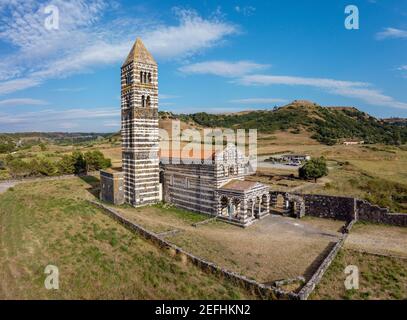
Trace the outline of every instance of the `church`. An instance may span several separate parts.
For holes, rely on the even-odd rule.
[[[245,227],[269,214],[269,206],[270,202],[269,187],[257,182],[245,181],[244,177],[251,173],[250,164],[247,158],[235,145],[229,144],[222,150],[210,153],[204,152],[200,159],[191,159],[174,150],[159,150],[158,83],[158,65],[141,40],[137,39],[121,68],[121,126],[122,148],[122,168],[104,170],[100,171],[100,200],[118,205],[126,203],[136,207],[154,204],[163,201],[180,208],[213,216],[234,224]]]

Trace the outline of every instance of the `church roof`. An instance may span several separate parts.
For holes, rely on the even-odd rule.
[[[222,190],[223,189],[233,190],[244,191],[248,189],[251,189],[257,185],[257,182],[246,181],[238,180],[231,180],[231,181],[226,184],[227,185],[222,186]]]
[[[239,180],[235,179],[230,181],[221,187],[221,190],[225,190],[238,191],[242,192],[251,190],[257,188],[266,186],[262,184],[261,183],[249,181]]]
[[[146,48],[140,38],[137,38],[131,50],[122,66],[124,66],[134,61],[139,62],[141,62],[149,64],[157,65],[157,64],[153,57],[150,53]]]
[[[171,150],[160,149],[159,154],[160,158],[166,158],[173,159],[175,158],[183,160],[212,160],[214,159],[214,155],[215,153],[211,150],[206,149],[204,146],[201,146],[199,150],[187,150],[187,152],[184,150],[177,150],[169,149]]]

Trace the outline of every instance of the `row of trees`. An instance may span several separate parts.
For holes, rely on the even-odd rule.
[[[83,153],[79,151],[75,151],[70,155],[65,155],[58,161],[53,161],[44,157],[31,159],[30,161],[25,161],[19,158],[16,158],[11,155],[7,155],[4,166],[13,178],[32,176],[53,176],[69,174],[85,174],[88,172],[107,168],[111,166],[111,160],[107,158],[99,151],[90,151]]]

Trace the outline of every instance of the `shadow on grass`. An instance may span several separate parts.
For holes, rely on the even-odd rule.
[[[336,244],[336,242],[330,242],[327,246],[314,260],[306,270],[304,274],[306,281],[309,281],[313,275],[317,270],[320,266],[323,261],[328,255]]]
[[[89,175],[80,175],[79,178],[83,181],[85,182],[90,186],[86,188],[86,191],[96,198],[99,198],[100,188],[100,179],[97,178],[97,177]]]

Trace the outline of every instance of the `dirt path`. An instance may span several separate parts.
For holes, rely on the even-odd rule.
[[[18,182],[14,181],[14,182],[7,181],[9,182],[0,182],[0,194],[6,191],[10,188],[15,186]]]
[[[352,249],[359,250],[375,254],[391,255],[403,257],[407,257],[407,228],[382,225],[357,225],[352,230],[345,243],[345,247]]]

